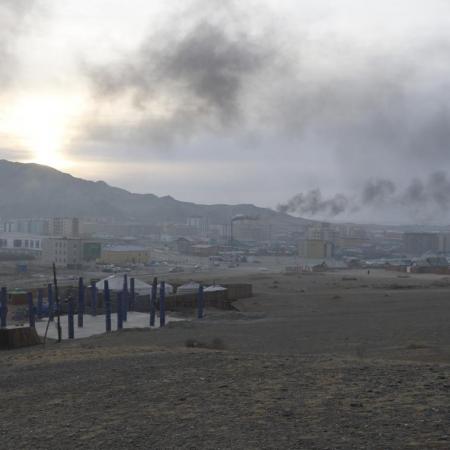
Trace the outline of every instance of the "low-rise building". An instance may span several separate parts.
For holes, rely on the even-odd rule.
[[[144,264],[149,262],[150,258],[150,250],[144,247],[137,246],[131,245],[118,245],[116,246],[109,246],[104,248],[102,252],[101,261],[108,264]]]
[[[50,264],[55,263],[56,266],[61,267],[76,268],[81,266],[83,261],[82,254],[82,241],[78,238],[56,237],[48,237],[43,240],[42,257],[42,262],[45,264]]]
[[[76,268],[80,267],[83,263],[98,260],[101,256],[101,243],[74,237],[48,237],[43,239],[42,246],[42,262],[45,264],[54,264],[59,267]]]

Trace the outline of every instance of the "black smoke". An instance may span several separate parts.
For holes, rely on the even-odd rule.
[[[361,200],[362,204],[371,204],[384,202],[386,199],[394,194],[396,190],[396,185],[390,180],[384,179],[370,180],[364,187]]]
[[[447,174],[442,171],[431,173],[425,180],[414,179],[405,187],[401,189],[391,180],[383,179],[370,180],[362,187],[360,195],[351,197],[341,194],[337,194],[329,198],[324,198],[319,188],[305,193],[297,194],[286,203],[278,205],[277,210],[284,213],[291,213],[313,217],[317,215],[332,217],[356,212],[361,210],[379,208],[380,206],[400,208],[406,213],[416,212],[422,208],[426,208],[438,215],[442,215],[442,212],[446,212],[450,206],[450,180]]]
[[[314,216],[318,214],[323,214],[329,216],[336,216],[345,212],[346,212],[350,205],[349,199],[344,194],[336,194],[333,198],[324,199],[320,190],[318,189],[314,189],[304,193],[300,193],[295,196],[286,203],[278,206],[278,211],[285,213],[298,213],[303,215]]]
[[[226,17],[220,20],[210,18],[201,13],[205,6],[206,2],[194,2],[192,8],[188,8],[182,20],[189,25],[177,27],[173,24],[156,33],[150,33],[135,52],[118,62],[101,66],[85,63],[84,68],[98,101],[126,98],[137,112],[143,114],[143,119],[137,123],[131,133],[134,139],[145,141],[171,141],[180,137],[187,137],[206,130],[216,132],[236,126],[242,126],[245,119],[243,100],[254,79],[270,61],[271,51],[270,46],[249,33],[246,28],[235,23],[231,28],[225,24],[236,11],[233,2],[227,1],[215,6]],[[101,133],[108,130],[96,130]]]

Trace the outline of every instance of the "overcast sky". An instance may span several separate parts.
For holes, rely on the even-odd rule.
[[[376,1],[347,0],[171,1],[125,0],[0,0],[0,158],[44,163],[82,177],[107,182],[137,192],[149,192],[202,203],[253,203],[274,208],[283,203],[285,210],[311,217],[386,222],[446,222],[450,205],[449,149],[450,131],[450,2],[443,0],[380,0]]]

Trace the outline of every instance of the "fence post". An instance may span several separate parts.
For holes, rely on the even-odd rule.
[[[38,319],[41,319],[43,315],[42,313],[43,307],[43,289],[41,288],[38,289],[37,298],[37,315]]]
[[[154,277],[152,285],[152,288],[150,302],[150,326],[153,327],[155,326],[156,304],[157,290],[157,279],[158,278]]]
[[[0,301],[0,324],[1,328],[6,328],[7,326],[7,315],[8,311],[7,300],[7,290],[6,286],[1,288]]]
[[[68,338],[70,339],[74,339],[74,315],[73,298],[71,295],[68,299]]]
[[[130,311],[134,310],[135,304],[135,278],[133,277],[131,278],[130,279],[130,299],[129,303]]]
[[[198,319],[202,319],[203,317],[204,299],[204,295],[203,290],[204,289],[202,285],[200,285],[199,288],[197,298],[197,317]]]
[[[165,325],[165,282],[161,280],[160,287],[160,300],[159,304],[160,308],[160,327],[164,327]]]
[[[109,287],[109,283],[106,279],[104,282],[104,294],[105,312],[106,328],[106,332],[111,332],[111,303]]]
[[[79,278],[78,289],[78,327],[83,327],[84,301],[84,287],[83,278],[81,277]]]
[[[97,288],[95,283],[93,283],[91,287],[91,311],[93,316],[96,316],[97,314],[97,301],[98,293]]]
[[[117,294],[117,329],[120,330],[123,328],[123,294],[120,290]]]
[[[29,326],[35,328],[35,310],[33,302],[33,296],[32,292],[28,292],[27,294],[27,298],[29,313]]]
[[[52,284],[48,284],[47,290],[48,300],[48,309],[49,321],[53,321],[54,319],[54,308],[53,293],[53,289]]]

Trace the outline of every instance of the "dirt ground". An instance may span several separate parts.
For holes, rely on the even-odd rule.
[[[207,310],[205,319],[178,322],[160,330],[132,330],[80,340],[0,353],[0,447],[7,449],[30,448],[54,449],[73,448],[194,448],[404,449],[450,449],[450,277],[430,275],[399,276],[397,272],[355,271],[301,275],[284,275],[280,273],[228,273],[221,278],[214,274],[215,282],[253,282],[255,297],[236,302],[236,311]],[[203,282],[210,281],[205,273]]]

